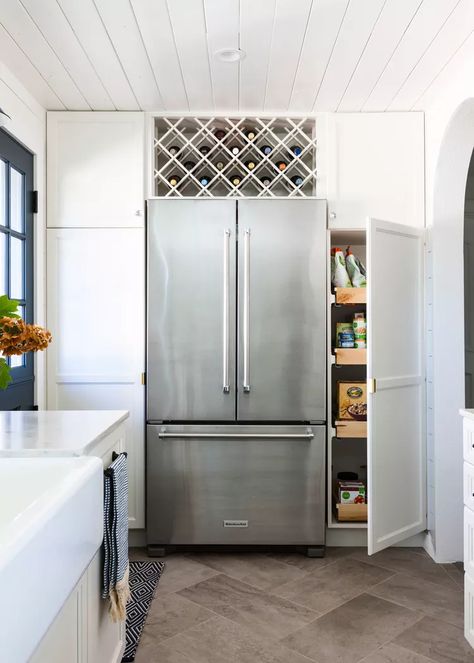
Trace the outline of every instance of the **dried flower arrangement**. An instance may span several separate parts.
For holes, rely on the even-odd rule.
[[[45,349],[52,340],[51,332],[37,325],[25,323],[18,314],[18,302],[11,300],[5,295],[0,295],[0,353],[4,356],[0,356],[0,389],[6,389],[11,380],[10,368],[4,358],[13,355],[21,355],[31,351],[34,352]]]

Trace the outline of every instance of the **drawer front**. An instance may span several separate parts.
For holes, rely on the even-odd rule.
[[[463,424],[463,436],[464,456],[464,460],[474,465],[474,421],[464,417]]]
[[[464,477],[463,481],[464,489],[464,502],[465,506],[474,511],[474,466],[469,463],[465,462],[463,471]]]
[[[470,574],[474,579],[474,511],[464,506],[464,568],[465,572]]]
[[[471,647],[474,647],[474,581],[466,572],[464,582],[464,634]]]

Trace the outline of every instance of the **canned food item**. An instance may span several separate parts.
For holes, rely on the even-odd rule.
[[[352,323],[336,323],[336,335],[337,347],[344,348],[354,348],[354,332]]]

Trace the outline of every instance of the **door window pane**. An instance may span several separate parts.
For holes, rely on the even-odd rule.
[[[13,299],[24,299],[24,261],[23,257],[24,253],[24,245],[25,241],[12,236],[10,238],[10,297]]]
[[[26,357],[25,355],[12,355],[9,362],[11,367],[11,368],[15,368],[20,367],[25,365]]]
[[[0,159],[0,226],[6,226],[6,165],[4,161]]]
[[[24,175],[11,166],[10,169],[10,226],[12,230],[23,233],[24,231]]]
[[[7,294],[7,234],[3,232],[0,232],[0,295]]]

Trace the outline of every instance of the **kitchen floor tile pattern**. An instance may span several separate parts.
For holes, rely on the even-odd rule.
[[[328,548],[324,559],[312,559],[290,552],[262,554],[194,553],[168,555],[159,588],[151,607],[136,657],[137,663],[474,663],[474,652],[464,639],[462,625],[462,572],[456,564],[436,565],[422,548],[391,548],[369,558],[364,548]],[[132,549],[131,559],[147,559],[146,550]]]

